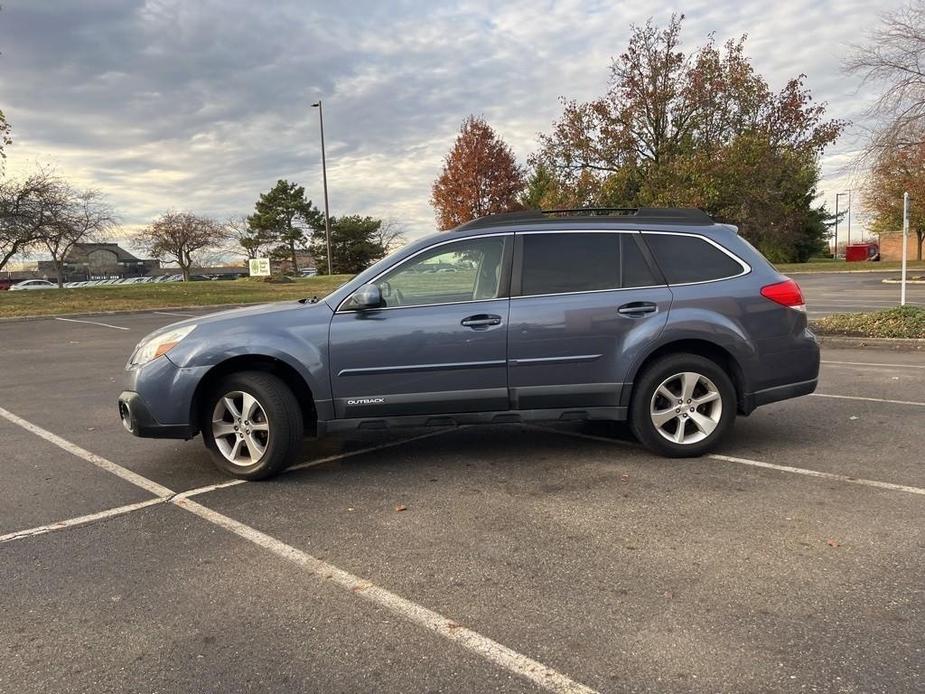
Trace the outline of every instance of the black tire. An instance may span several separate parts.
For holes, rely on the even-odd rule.
[[[214,464],[222,471],[239,479],[256,480],[267,478],[283,470],[294,462],[302,447],[304,425],[300,405],[291,390],[277,377],[268,373],[252,371],[231,374],[221,379],[211,390],[201,413],[203,441],[212,455]],[[255,462],[249,464],[245,461],[234,463],[223,453],[213,430],[213,416],[220,401],[229,393],[247,394],[254,398],[264,413],[259,422],[267,427],[266,434],[258,433],[265,448]],[[234,443],[236,434],[230,434],[222,438],[226,446]],[[231,414],[229,423],[234,425],[234,418]],[[259,436],[255,430],[252,435]]]
[[[661,357],[644,368],[634,386],[629,415],[631,429],[638,440],[650,451],[665,457],[695,457],[709,452],[725,437],[732,427],[737,411],[736,392],[730,377],[723,368],[710,359],[695,354],[677,353]],[[712,391],[706,386],[713,385],[719,396],[720,409],[714,411],[715,403],[706,403],[697,407],[696,398],[691,398],[695,402],[670,402],[678,414],[673,420],[665,423],[661,434],[653,419],[652,409],[657,409],[656,415],[662,412],[667,400],[660,394],[653,404],[657,389],[668,379],[687,372],[701,375],[708,380],[697,382],[697,392],[703,397]],[[714,423],[715,428],[701,439],[686,443],[677,443],[666,438],[672,428],[677,435],[678,426],[682,427],[681,437],[695,438],[704,434],[703,430],[692,418],[690,405],[695,405],[696,414],[702,423],[704,414]],[[673,392],[672,387],[682,385],[683,381],[669,382],[668,392]]]

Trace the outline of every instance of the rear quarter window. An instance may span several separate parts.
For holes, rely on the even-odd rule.
[[[679,284],[711,281],[740,275],[746,270],[737,260],[701,237],[686,235],[643,233],[644,238],[653,255],[669,284]]]

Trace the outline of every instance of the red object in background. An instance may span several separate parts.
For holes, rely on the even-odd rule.
[[[845,256],[846,262],[862,262],[866,261],[872,256],[870,250],[872,247],[876,248],[875,244],[852,244],[847,246]]]

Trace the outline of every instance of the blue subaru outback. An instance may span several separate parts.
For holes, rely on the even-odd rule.
[[[231,310],[174,324],[150,334],[136,348],[127,365],[128,386],[118,399],[122,422],[131,433],[145,437],[191,438],[200,432],[218,467],[236,477],[254,480],[274,474],[295,461],[305,436],[358,428],[577,420],[628,420],[634,434],[649,450],[666,457],[698,456],[712,449],[727,435],[737,414],[748,415],[756,406],[811,393],[817,385],[820,352],[809,328],[799,285],[779,273],[729,225],[716,223],[702,211],[679,209],[527,212],[485,217],[413,243],[382,260],[321,300],[302,300]]]

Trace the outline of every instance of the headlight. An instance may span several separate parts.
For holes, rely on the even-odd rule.
[[[196,324],[192,324],[171,330],[146,339],[139,343],[129,361],[129,366],[138,366],[143,365],[167,353],[196,328]]]

